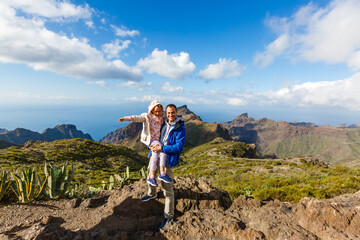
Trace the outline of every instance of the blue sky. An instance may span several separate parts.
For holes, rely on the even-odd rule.
[[[243,112],[248,112],[250,117],[290,121],[309,121],[321,124],[360,123],[360,37],[360,0],[310,1],[301,0],[245,1],[135,1],[119,1],[1,0],[0,8],[0,127],[10,129],[16,126],[40,129],[39,121],[24,112],[35,112],[42,107],[44,116],[50,111],[44,109],[60,109],[66,117],[51,116],[52,121],[41,121],[44,129],[55,123],[77,123],[76,108],[81,110],[81,119],[90,119],[98,124],[106,117],[116,117],[120,115],[141,113],[154,98],[164,103],[184,104],[208,121],[229,121]],[[97,114],[93,110],[87,115],[84,109],[100,109],[109,107],[109,114]],[[107,123],[106,131],[118,125]],[[9,111],[9,107],[20,111]]]

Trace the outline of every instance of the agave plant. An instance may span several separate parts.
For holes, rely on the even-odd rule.
[[[43,182],[37,172],[31,168],[30,168],[26,170],[22,169],[21,172],[21,177],[16,174],[12,172],[12,176],[14,180],[15,181],[12,181],[10,185],[13,191],[16,195],[18,198],[20,203],[27,203],[31,202],[37,198],[42,192],[46,183],[46,180],[44,181]]]
[[[73,163],[71,168],[67,173],[67,163],[68,165],[67,161],[60,169],[58,169],[50,163],[45,163],[44,171],[45,173],[48,184],[48,194],[51,199],[57,199],[61,198],[65,196],[70,186],[70,184],[74,177],[74,170]],[[47,168],[49,164],[50,168]]]
[[[147,171],[146,167],[144,166],[145,167],[141,168],[140,172],[141,178],[146,179],[147,179],[148,172]]]
[[[122,174],[118,175],[116,174],[114,175],[117,183],[121,189],[125,184],[127,184],[129,182],[130,178],[130,170],[128,166],[127,166],[125,174],[124,172],[122,176],[120,175]]]
[[[0,177],[0,201],[1,199],[5,193],[7,189],[11,182],[7,179],[7,173],[5,172],[3,172]]]
[[[102,181],[100,186],[98,187],[89,186],[89,190],[92,192],[97,192],[106,190],[110,190],[114,189],[115,183],[116,183],[115,180],[114,176],[111,175],[109,179],[109,182],[108,183],[104,181]]]

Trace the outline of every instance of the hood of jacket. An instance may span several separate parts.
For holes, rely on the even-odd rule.
[[[160,104],[160,102],[156,100],[153,101],[153,103],[152,101],[148,107],[148,113],[152,113],[151,112],[156,106]]]

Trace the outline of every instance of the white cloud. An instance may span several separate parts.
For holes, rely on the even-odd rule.
[[[227,98],[227,103],[230,105],[238,106],[242,106],[246,104],[246,102],[241,98],[231,97],[233,98]]]
[[[33,1],[25,0],[2,0],[0,5],[7,7],[11,7],[11,8],[20,10],[26,13],[42,17],[50,18],[65,19],[73,18],[74,19],[87,19],[91,17],[93,10],[87,5],[81,6],[77,6],[73,4],[68,1],[55,0],[31,0]]]
[[[106,86],[106,82],[104,81],[87,81],[86,83],[90,85],[98,85],[102,87],[105,87]]]
[[[193,102],[199,103],[199,102],[189,98],[185,96],[178,96],[170,95],[166,96],[152,95],[145,95],[147,96],[137,97],[131,97],[125,98],[125,101],[132,102],[150,102],[156,99],[157,100],[164,105],[164,107],[169,103],[179,103],[178,107],[179,106],[186,104],[195,103]]]
[[[46,97],[46,98],[54,100],[74,100],[78,99],[77,97],[65,96],[50,96]]]
[[[231,105],[240,106],[251,104],[252,105],[280,105],[292,107],[336,107],[358,111],[360,110],[360,95],[357,93],[360,92],[360,73],[357,73],[346,79],[334,81],[314,82],[310,82],[282,88],[276,91],[267,91],[261,92],[257,91],[249,91],[241,93],[228,91],[225,92],[221,91],[216,91],[212,93],[208,97],[212,95],[214,99],[225,99],[226,103]]]
[[[242,73],[246,68],[238,64],[237,60],[233,60],[224,58],[220,58],[218,63],[214,64],[209,64],[205,69],[200,71],[198,74],[198,76],[205,79],[209,81],[211,80],[218,79],[224,79],[234,77],[239,77],[243,74]]]
[[[128,81],[121,83],[117,84],[117,87],[128,87],[137,88],[138,91],[143,91],[151,88],[152,86],[152,82],[146,82],[142,81],[138,82],[132,81]]]
[[[352,110],[360,110],[360,95],[358,94],[360,90],[360,73],[356,73],[349,78],[335,81],[315,82],[308,82],[291,87],[283,88],[275,92],[268,92],[269,100],[274,103],[287,102],[291,105],[302,107],[318,106],[331,107],[340,107]]]
[[[90,28],[95,28],[94,23],[94,22],[90,20],[91,21],[86,21],[85,24]]]
[[[169,93],[176,92],[183,92],[184,88],[181,86],[176,87],[172,86],[171,86],[170,82],[165,82],[162,87],[162,90],[165,92],[171,92]]]
[[[129,40],[122,41],[118,39],[114,40],[116,41],[102,45],[102,48],[103,52],[107,54],[107,58],[109,59],[114,58],[119,58],[119,53],[123,50],[129,47],[131,41]]]
[[[311,3],[300,9],[292,16],[288,18],[279,18],[273,17],[268,19],[268,25],[280,35],[275,41],[268,45],[263,53],[259,53],[255,56],[254,61],[261,66],[265,66],[271,63],[275,57],[283,54],[291,58],[299,58],[309,61],[322,61],[328,63],[345,63],[351,68],[358,71],[360,67],[359,47],[360,48],[360,0],[332,0],[325,8],[320,8]]]
[[[22,99],[37,99],[41,97],[41,95],[37,93],[23,92],[17,92],[13,93],[10,93],[11,96],[15,98]]]
[[[289,44],[289,39],[287,34],[282,34],[282,35],[277,38],[277,39],[267,46],[265,51],[262,53],[257,53],[254,58],[254,63],[261,66],[262,67],[264,67],[268,65],[273,62],[274,58],[284,53],[287,48]]]
[[[77,97],[69,96],[68,96],[46,95],[38,93],[26,92],[5,92],[0,98],[0,99],[4,97],[5,98],[1,100],[4,101],[8,101],[6,100],[11,99],[11,101],[18,101],[18,100],[22,101],[26,101],[26,103],[33,102],[42,102],[49,100],[73,100],[78,99]]]
[[[142,97],[128,98],[127,101],[150,101],[155,98],[165,102],[175,102],[180,104],[193,103],[197,104],[214,105],[221,104],[224,106],[230,105],[235,106],[269,106],[273,107],[280,106],[285,106],[289,108],[323,108],[346,109],[354,111],[360,111],[360,79],[360,72],[352,75],[348,78],[335,81],[310,82],[284,87],[276,91],[244,91],[240,92],[235,90],[230,91],[220,90],[184,92],[175,94],[169,91],[166,95],[166,91],[160,96],[149,95]]]
[[[151,102],[156,99],[157,100],[161,102],[163,98],[161,96],[155,95],[147,95],[140,97],[135,97],[137,96],[125,98],[125,101],[134,102]]]
[[[120,60],[106,61],[103,56],[103,53],[90,45],[87,39],[79,39],[75,37],[70,38],[47,29],[45,25],[46,21],[44,18],[37,18],[30,14],[40,14],[59,18],[72,17],[87,17],[90,12],[84,13],[84,9],[64,2],[56,1],[22,1],[18,0],[10,4],[7,2],[0,2],[0,62],[25,64],[36,70],[45,70],[68,76],[93,79],[120,79],[138,81],[142,79],[142,75],[140,70],[129,66]],[[47,14],[41,10],[45,7],[38,8],[39,3],[53,4],[53,8],[60,10],[56,14],[51,12]],[[19,9],[27,13],[28,17],[20,16],[16,14]],[[34,11],[39,8],[38,12]]]
[[[137,30],[128,30],[125,26],[121,26],[120,28],[114,25],[111,25],[111,26],[115,31],[115,35],[122,37],[126,37],[128,36],[133,37],[137,35],[139,35],[139,31]]]
[[[167,50],[161,51],[155,49],[151,54],[151,55],[143,59],[141,59],[137,62],[137,66],[138,66],[144,69],[149,73],[156,73],[163,76],[173,79],[182,79],[186,76],[191,75],[195,68],[195,64],[190,61],[189,53],[183,52],[179,54],[174,54],[168,55]]]

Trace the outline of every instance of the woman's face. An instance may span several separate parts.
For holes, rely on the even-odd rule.
[[[161,107],[156,106],[152,111],[152,112],[156,117],[160,117],[163,116],[163,112]]]

